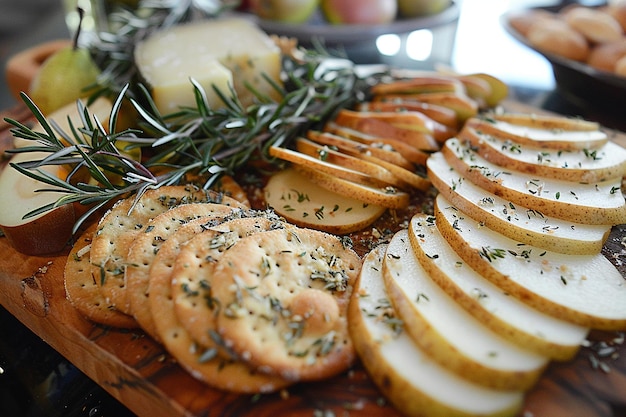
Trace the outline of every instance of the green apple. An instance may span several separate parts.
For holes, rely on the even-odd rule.
[[[60,49],[48,57],[43,63],[31,82],[28,93],[29,97],[33,100],[43,114],[46,115],[80,98],[88,97],[94,91],[89,88],[94,86],[101,71],[92,58],[88,50],[78,47],[77,42],[80,29],[80,24],[72,44]]]
[[[288,23],[304,23],[310,18],[319,5],[319,0],[250,0],[249,9],[250,11],[263,19],[283,22]]]
[[[327,21],[332,24],[384,24],[389,23],[395,20],[397,12],[397,0],[321,0],[321,9]]]
[[[451,5],[451,0],[398,0],[398,10],[401,17],[409,18],[422,16],[435,14],[441,12]]]

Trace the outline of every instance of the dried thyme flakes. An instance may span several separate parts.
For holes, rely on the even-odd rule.
[[[592,369],[607,373],[611,372],[610,362],[616,361],[620,356],[619,348],[623,345],[626,338],[626,332],[615,332],[613,337],[605,340],[599,340],[595,341],[587,340],[582,345],[589,350],[588,355],[589,362]]]

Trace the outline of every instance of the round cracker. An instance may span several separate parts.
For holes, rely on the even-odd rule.
[[[100,220],[97,231],[93,239],[90,254],[91,264],[98,268],[102,278],[100,287],[108,303],[113,307],[127,314],[132,315],[129,301],[126,295],[126,288],[124,278],[124,271],[127,264],[126,256],[129,248],[134,239],[146,226],[150,219],[178,205],[197,202],[204,202],[229,205],[229,206],[245,208],[243,204],[234,199],[217,192],[204,190],[191,186],[164,186],[157,189],[148,190],[138,200],[133,196],[120,201]]]
[[[133,328],[138,326],[134,318],[118,311],[108,306],[101,292],[97,281],[98,277],[94,274],[95,270],[90,263],[90,247],[97,225],[94,224],[83,232],[74,245],[68,256],[64,270],[64,282],[67,300],[84,316],[91,321],[108,326],[122,328]]]
[[[239,393],[263,393],[272,392],[288,386],[290,382],[278,377],[257,373],[244,363],[223,358],[217,354],[217,348],[210,348],[200,349],[196,343],[179,321],[175,313],[171,290],[171,274],[175,260],[183,245],[196,235],[207,231],[213,225],[200,218],[189,222],[181,227],[162,245],[155,258],[150,270],[149,290],[150,294],[149,301],[151,313],[154,319],[156,330],[164,346],[177,361],[184,368],[196,378],[216,388]]]
[[[351,249],[344,247],[341,240],[335,236],[317,230],[289,228],[255,234],[241,239],[225,252],[214,267],[212,285],[213,298],[221,305],[217,318],[217,329],[224,343],[241,358],[263,372],[274,374],[293,381],[322,379],[346,370],[356,357],[348,334],[347,307],[352,288],[361,266],[361,258]]]
[[[257,233],[285,227],[285,223],[274,218],[260,217],[252,217],[227,221],[193,238],[187,242],[176,259],[171,277],[172,293],[176,313],[181,323],[198,343],[205,347],[215,346],[215,319],[220,303],[214,303],[212,295],[212,277],[213,267],[223,254],[241,238]]]
[[[181,226],[194,218],[220,218],[228,215],[234,210],[239,210],[222,204],[204,203],[192,203],[175,207],[151,219],[141,233],[138,233],[128,250],[125,278],[126,291],[132,313],[139,325],[156,340],[157,336],[148,303],[148,287],[150,266],[163,242]]]

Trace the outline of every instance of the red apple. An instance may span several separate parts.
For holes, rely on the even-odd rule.
[[[327,21],[332,24],[384,24],[392,22],[395,18],[397,13],[397,0],[321,0],[321,9]]]
[[[317,8],[319,4],[319,0],[249,0],[249,10],[263,19],[270,20],[279,21],[287,23],[302,23],[306,22]]]

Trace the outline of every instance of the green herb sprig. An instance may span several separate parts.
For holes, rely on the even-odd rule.
[[[172,114],[160,115],[146,87],[139,85],[137,90],[142,92],[143,98],[126,97],[131,86],[124,86],[115,100],[106,128],[81,101],[77,103],[82,126],[71,125],[68,132],[62,130],[57,123],[47,120],[28,96],[21,96],[42,127],[42,133],[12,119],[5,120],[13,126],[12,132],[15,137],[28,140],[32,144],[11,151],[33,153],[34,160],[11,165],[20,172],[42,183],[41,192],[52,191],[64,193],[56,202],[32,211],[24,217],[31,217],[64,204],[79,203],[91,207],[76,223],[75,230],[97,210],[123,196],[136,194],[139,198],[147,189],[182,183],[189,176],[204,178],[202,188],[209,188],[224,174],[232,175],[256,157],[272,162],[267,152],[270,146],[288,146],[292,140],[306,130],[329,120],[339,108],[350,106],[367,92],[372,79],[360,77],[353,66],[329,67],[323,65],[326,56],[316,53],[309,53],[297,59],[285,56],[283,65],[286,81],[284,86],[273,84],[281,98],[274,100],[253,90],[256,99],[254,104],[244,107],[232,92],[216,91],[226,106],[218,108],[209,107],[204,89],[192,79],[190,86],[195,93],[196,107],[183,108]],[[138,128],[116,131],[123,102],[130,102],[140,116]],[[60,165],[72,167],[66,178],[59,178],[40,169],[47,165]],[[130,156],[137,147],[145,157],[139,162]]]

